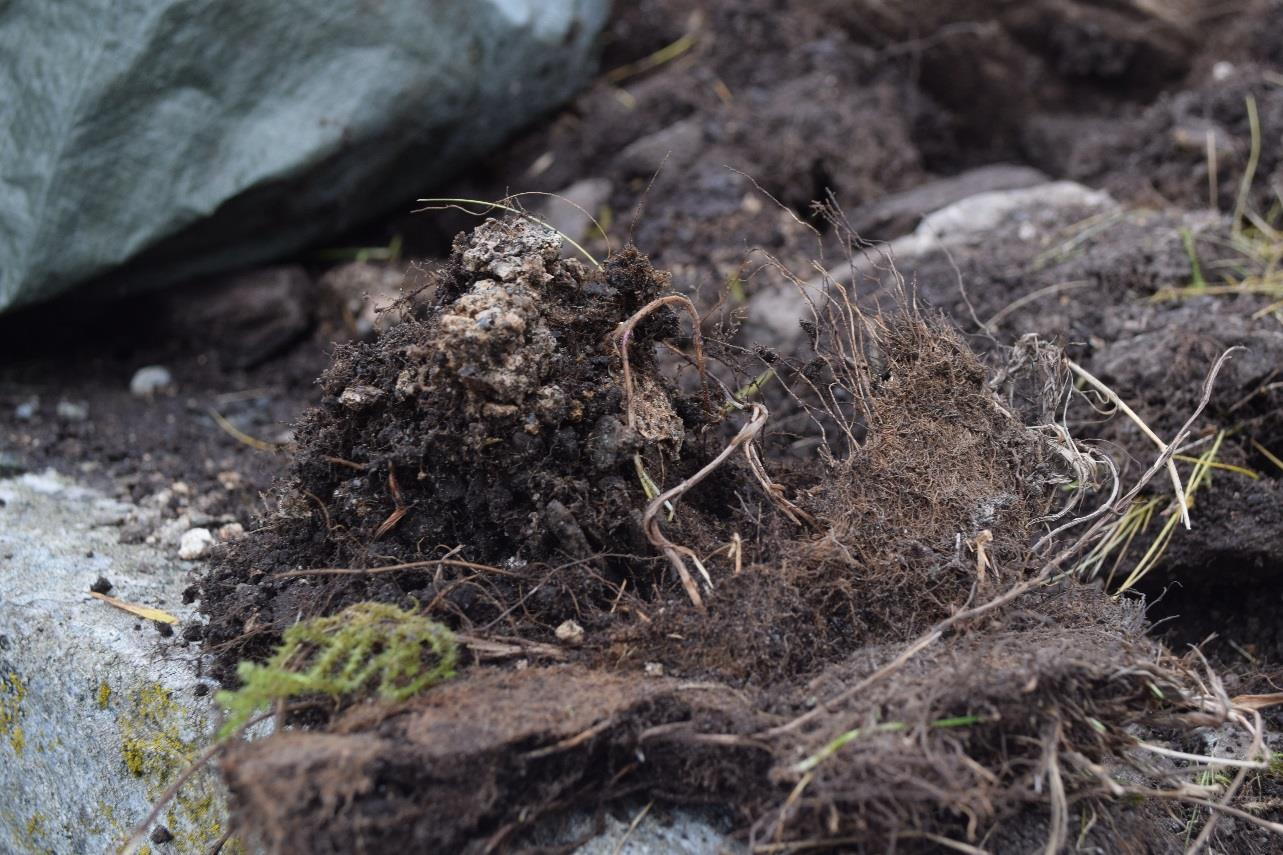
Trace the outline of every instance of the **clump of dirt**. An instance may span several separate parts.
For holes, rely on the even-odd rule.
[[[317,729],[233,746],[222,765],[240,824],[273,852],[379,851],[394,844],[472,853],[524,845],[536,819],[629,796],[723,805],[733,811],[749,844],[929,848],[943,836],[973,843],[1042,821],[1057,847],[1090,816],[1107,817],[1088,837],[1108,848],[1127,838],[1112,824],[1133,811],[1116,798],[1177,780],[1180,772],[1136,759],[1138,740],[1189,742],[1195,726],[1220,724],[1229,699],[1145,636],[1141,611],[1056,574],[1077,546],[1033,544],[1073,470],[1068,447],[1023,424],[994,395],[984,365],[942,321],[923,317],[906,298],[894,313],[867,315],[837,295],[815,311],[806,355],[771,357],[776,375],[819,439],[805,465],[762,459],[756,436],[768,414],[760,403],[711,405],[700,389],[714,375],[692,333],[692,354],[657,359],[656,345],[678,336],[661,298],[666,279],[630,248],[593,270],[562,258],[556,235],[520,219],[486,223],[459,241],[429,309],[367,344],[340,350],[322,380],[325,402],[300,427],[301,451],[275,516],[206,582],[204,608],[232,654],[253,656],[299,613],[331,612],[357,598],[395,602],[450,622],[472,655],[456,678],[401,706],[362,704],[309,719]],[[705,576],[702,604],[673,578],[678,555]],[[640,474],[695,488],[654,496]],[[1055,410],[1063,390],[1042,377],[1046,409]],[[497,649],[523,658],[518,668],[485,661]],[[682,384],[669,372],[691,361],[700,369]],[[557,455],[549,438],[565,434],[575,450]],[[450,598],[467,585],[479,593],[469,601]],[[573,630],[550,632],[556,621],[575,619]]]
[[[518,850],[534,819],[638,793],[677,804],[716,803],[733,807],[749,844],[860,845],[870,850],[934,851],[931,834],[976,841],[982,834],[1015,833],[1053,803],[1053,825],[1079,827],[1080,811],[1102,820],[1090,829],[1087,842],[1114,850],[1137,838],[1136,817],[1158,846],[1171,831],[1146,811],[1106,800],[1099,775],[1117,766],[1137,734],[1168,717],[1179,730],[1191,709],[1190,683],[1141,632],[1140,615],[1076,588],[1026,604],[1031,609],[937,647],[888,679],[852,695],[893,652],[873,646],[809,683],[773,692],[769,703],[726,686],[563,666],[475,673],[397,710],[358,708],[323,733],[288,733],[236,746],[222,766],[242,822],[260,834],[270,852],[368,852],[406,843],[436,851]],[[831,700],[814,719],[791,714],[817,695]],[[1072,810],[1047,796],[1060,787],[1076,802]]]
[[[628,557],[651,554],[639,511],[647,504],[643,478],[672,485],[706,462],[722,416],[699,391],[687,396],[657,372],[655,343],[679,336],[679,321],[669,306],[653,304],[669,283],[634,249],[624,249],[595,270],[560,256],[560,237],[520,217],[510,222],[488,221],[459,242],[423,317],[412,317],[372,342],[341,346],[321,379],[322,401],[296,428],[298,449],[290,478],[279,488],[269,534],[243,544],[203,586],[202,607],[211,617],[206,641],[221,645],[223,674],[240,658],[257,654],[302,612],[309,615],[371,598],[451,614],[457,626],[523,625],[544,636],[565,620],[598,618],[624,590],[646,593],[664,580],[664,565]],[[667,525],[670,536],[701,547],[738,515],[717,505],[716,478]],[[650,305],[623,341],[619,325]],[[626,350],[632,395],[627,398],[622,378]],[[281,570],[322,571],[281,578]]]
[[[687,671],[706,673],[710,666],[723,678],[797,677],[870,644],[909,640],[963,605],[975,591],[977,547],[984,553],[988,574],[1021,576],[1034,519],[1048,512],[1053,484],[1064,480],[1045,441],[998,405],[988,386],[986,369],[951,327],[942,321],[907,312],[869,319],[864,344],[878,353],[871,378],[838,356],[840,327],[815,325],[812,359],[803,365],[777,360],[778,376],[810,399],[817,425],[825,419],[834,435],[811,454],[823,467],[819,483],[796,496],[797,504],[813,522],[812,533],[764,547],[768,563],[750,566],[720,583],[707,614],[682,610],[660,613],[659,647],[643,644],[644,657]],[[663,639],[680,636],[690,643],[674,647]]]
[[[1213,446],[1215,467],[1194,497],[1191,530],[1175,530],[1155,567],[1137,587],[1153,601],[1152,617],[1165,619],[1163,630],[1170,642],[1199,644],[1216,636],[1204,649],[1222,661],[1255,669],[1280,660],[1283,644],[1267,614],[1283,574],[1282,469],[1270,459],[1283,452],[1283,387],[1279,383],[1283,336],[1274,312],[1270,260],[1280,252],[1279,243],[1217,215],[1113,210],[1053,229],[1039,242],[1019,241],[1009,232],[1000,232],[982,246],[924,255],[913,270],[922,298],[958,318],[1000,319],[987,331],[1001,340],[1030,333],[1063,344],[1070,355],[1118,394],[1158,436],[1169,442],[1197,406],[1208,370],[1223,352],[1238,347],[1221,372],[1177,466],[1184,479],[1192,475],[1195,459]],[[1102,399],[1096,409],[1080,404],[1067,411],[1067,425],[1077,437],[1104,442],[1125,476],[1147,468],[1157,449],[1135,424]],[[1120,583],[1152,545],[1173,509],[1170,485],[1154,481],[1144,498],[1157,502],[1153,521],[1133,539],[1113,576]],[[967,307],[957,286],[960,275],[973,304]]]

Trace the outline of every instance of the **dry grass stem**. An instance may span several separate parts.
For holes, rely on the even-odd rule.
[[[1064,362],[1076,375],[1080,377],[1109,400],[1141,429],[1142,433],[1156,445],[1161,453],[1167,454],[1169,450],[1168,445],[1150,429],[1146,423],[1115,392],[1089,372],[1067,357]],[[1182,522],[1188,530],[1191,526],[1187,498],[1181,480],[1174,463],[1169,454],[1166,465],[1179,505]]]

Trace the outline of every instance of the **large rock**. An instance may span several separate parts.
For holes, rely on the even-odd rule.
[[[213,715],[206,684],[198,677],[198,647],[182,640],[195,609],[182,603],[188,572],[167,550],[119,543],[119,526],[134,509],[50,472],[0,481],[0,851],[8,853],[110,853],[147,814],[153,802],[209,743]],[[205,853],[224,831],[226,820],[221,788],[211,770],[195,777],[158,819],[174,838],[162,846],[148,844],[154,853]],[[165,638],[152,623],[90,597],[90,587],[102,576],[113,584],[109,594],[129,603],[159,608],[180,619],[175,632]]]

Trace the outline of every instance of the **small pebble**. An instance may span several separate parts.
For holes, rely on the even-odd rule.
[[[181,536],[179,546],[179,558],[183,560],[195,560],[204,557],[215,544],[215,539],[208,529],[202,528],[191,528]]]
[[[366,385],[355,385],[346,388],[339,397],[339,401],[345,408],[355,411],[363,409],[377,403],[384,395],[383,390],[377,387]]]
[[[584,630],[575,620],[566,620],[556,628],[555,634],[558,639],[570,645],[577,645],[583,642],[584,634]]]
[[[136,397],[150,398],[163,391],[172,391],[174,385],[172,375],[168,369],[163,366],[154,365],[141,368],[136,371],[130,381],[130,393]]]
[[[664,668],[662,663],[654,662],[647,662],[644,666],[644,672],[647,676],[654,677],[662,677],[664,674]]]
[[[113,583],[104,576],[100,575],[90,586],[90,591],[97,593],[104,594],[108,593],[113,587]]]
[[[23,460],[15,453],[4,449],[0,449],[0,478],[12,477],[22,474],[27,471],[27,467]]]
[[[68,421],[83,421],[87,419],[89,415],[89,408],[86,403],[61,400],[56,406],[56,415],[61,419]]]
[[[18,404],[15,408],[15,418],[19,420],[26,421],[34,418],[39,408],[39,398],[33,397]]]
[[[163,844],[173,840],[173,836],[167,827],[159,824],[152,832],[150,836],[151,842],[155,844]]]
[[[235,522],[222,525],[217,531],[217,540],[224,542],[228,542],[238,540],[244,536],[245,532],[243,527],[240,523]]]

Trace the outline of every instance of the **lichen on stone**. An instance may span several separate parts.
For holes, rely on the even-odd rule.
[[[172,690],[158,684],[143,685],[129,693],[119,715],[122,760],[129,773],[143,781],[147,797],[154,800],[160,797],[176,777],[196,762],[202,748],[195,734],[186,735],[191,726],[186,709],[175,699]],[[211,771],[206,770],[189,781],[174,800],[166,814],[166,824],[174,835],[176,852],[202,852],[222,836],[225,811],[223,798]],[[101,805],[100,811],[113,826],[118,824],[110,805]],[[235,851],[224,847],[224,852]]]
[[[6,740],[15,754],[21,756],[26,746],[25,734],[20,722],[23,713],[22,705],[27,693],[26,687],[15,672],[0,675],[0,736]]]

